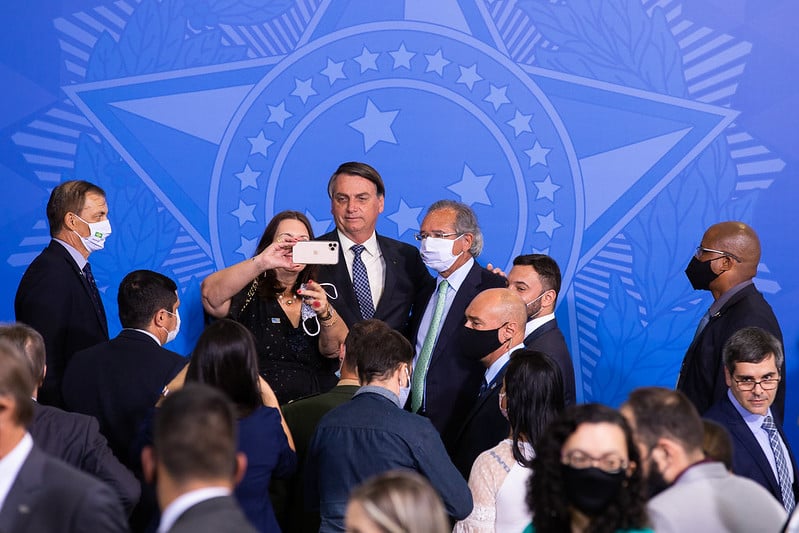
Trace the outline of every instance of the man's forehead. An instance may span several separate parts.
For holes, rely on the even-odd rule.
[[[528,284],[534,283],[539,281],[539,275],[531,265],[514,265],[508,274],[508,280],[512,283],[519,281],[522,281]]]
[[[735,365],[735,374],[738,375],[755,376],[778,372],[774,355],[770,354],[764,359],[758,363],[738,362]]]

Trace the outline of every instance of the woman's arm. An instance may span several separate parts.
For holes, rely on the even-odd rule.
[[[281,420],[281,425],[286,436],[289,446],[293,452],[296,450],[293,438],[286,422],[275,394],[269,385],[260,375],[259,380],[261,391],[262,400],[265,406],[276,408],[280,414]]]
[[[206,312],[217,318],[226,317],[229,311],[231,299],[249,283],[259,275],[267,270],[279,267],[290,268],[293,264],[290,257],[293,242],[282,242],[271,244],[259,254],[250,259],[245,260],[210,275],[204,279],[201,285],[202,302]]]

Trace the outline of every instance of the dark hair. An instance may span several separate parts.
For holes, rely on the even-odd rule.
[[[555,290],[556,296],[560,293],[561,283],[561,274],[560,269],[556,261],[550,256],[543,254],[528,254],[517,256],[513,261],[513,265],[524,266],[531,266],[538,276],[544,290]]]
[[[79,215],[85,205],[86,195],[92,193],[105,197],[106,195],[103,189],[89,182],[81,180],[74,180],[64,182],[55,187],[50,196],[47,204],[46,211],[51,237],[55,237],[60,232],[62,228],[65,215],[70,212]]]
[[[32,327],[20,322],[0,325],[0,339],[4,339],[18,348],[27,358],[34,381],[34,385],[41,383],[44,377],[44,371],[46,363],[46,349],[42,335]]]
[[[263,404],[260,390],[256,348],[252,334],[246,327],[230,319],[221,319],[206,327],[199,339],[191,356],[186,375],[186,381],[203,383],[221,390],[235,406],[239,417],[244,418]]]
[[[302,223],[306,228],[310,239],[314,239],[313,229],[310,222],[306,216],[300,212],[291,210],[285,210],[276,214],[267,225],[258,243],[254,256],[256,256],[273,243],[280,223],[285,220],[296,220]],[[280,284],[273,269],[268,269],[260,275],[257,292],[260,297],[266,299],[275,298],[277,294],[282,292],[287,288]],[[318,269],[316,265],[307,265],[299,274],[295,283],[291,289],[292,293],[299,289],[301,284],[315,278]]]
[[[451,210],[455,212],[454,230],[459,234],[469,233],[474,237],[469,251],[472,256],[476,257],[481,253],[483,246],[483,236],[478,223],[477,217],[473,210],[466,204],[452,200],[446,199],[434,202],[427,210],[427,214],[440,210]]]
[[[451,529],[447,515],[440,497],[426,478],[413,471],[401,470],[394,470],[382,473],[365,481],[351,492],[349,501],[359,503],[370,520],[384,532],[389,533],[400,531],[404,533],[449,533]]]
[[[359,176],[375,184],[377,196],[382,198],[385,194],[385,187],[381,176],[377,170],[368,164],[360,162],[347,162],[341,164],[332,175],[329,180],[327,189],[329,197],[333,198],[333,187],[338,176],[342,174]]]
[[[120,322],[123,328],[145,329],[150,323],[157,312],[163,308],[171,313],[177,301],[177,285],[172,279],[160,273],[148,270],[136,270],[126,275],[121,282],[118,291],[117,299]]]
[[[231,404],[222,393],[206,385],[187,383],[184,387],[168,396],[156,412],[154,422],[154,438],[153,445],[155,457],[179,484],[194,480],[209,480],[223,478],[233,478],[236,470],[237,424]]]
[[[369,349],[370,343],[370,337],[374,335],[384,333],[388,327],[386,323],[377,319],[370,319],[357,322],[350,328],[345,340],[345,354],[341,365],[352,374],[357,373],[357,355]]]
[[[618,426],[624,433],[630,464],[635,466],[616,497],[600,515],[593,516],[588,531],[599,533],[612,533],[618,530],[639,529],[647,525],[647,517],[643,492],[638,449],[634,443],[630,427],[622,415],[611,408],[598,403],[570,405],[553,421],[539,440],[533,465],[534,473],[528,482],[527,505],[533,513],[533,523],[537,533],[551,533],[571,530],[571,519],[568,500],[565,494],[561,456],[563,445],[581,424],[609,423]]]
[[[778,372],[783,368],[784,360],[784,355],[781,342],[771,333],[759,327],[746,327],[735,332],[725,343],[722,351],[724,363],[731,376],[734,375],[736,363],[751,363],[756,364],[762,362],[773,354]]]
[[[14,422],[20,426],[27,427],[33,418],[33,402],[31,395],[35,385],[29,362],[21,350],[7,340],[0,339],[0,396],[10,396],[15,404]]]
[[[634,418],[633,422],[636,439],[644,444],[647,449],[652,449],[660,438],[664,437],[677,441],[689,452],[700,451],[702,447],[703,426],[699,413],[691,401],[680,391],[657,387],[642,387],[631,392],[628,399],[623,405],[631,411]]]
[[[508,417],[511,429],[513,442],[513,455],[517,462],[529,468],[532,467],[532,459],[526,458],[521,449],[519,438],[524,437],[535,450],[538,442],[550,422],[560,414],[564,407],[563,379],[559,366],[545,353],[528,349],[519,349],[512,353],[504,378],[504,384],[507,402]]]
[[[410,364],[413,358],[413,348],[407,339],[382,321],[372,320],[372,322],[380,322],[380,326],[376,324],[369,326],[374,328],[371,334],[362,340],[355,355],[357,369],[360,383],[364,385],[379,379],[385,379],[403,363]]]
[[[703,419],[703,434],[702,449],[707,459],[722,462],[729,472],[733,472],[733,444],[728,430],[723,425],[711,420]]]

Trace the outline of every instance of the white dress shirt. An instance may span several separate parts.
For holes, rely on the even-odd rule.
[[[551,313],[546,315],[540,316],[528,321],[525,326],[525,339],[533,332],[548,322],[555,319],[555,313]]]
[[[33,439],[27,431],[24,436],[16,446],[4,457],[0,461],[0,511],[2,509],[9,492],[17,477],[33,446]]]

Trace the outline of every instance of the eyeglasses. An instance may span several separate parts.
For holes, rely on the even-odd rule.
[[[613,452],[605,454],[598,458],[592,456],[580,450],[573,450],[562,456],[561,463],[577,469],[583,469],[595,466],[608,473],[617,473],[627,468],[629,464],[628,460]]]
[[[770,377],[762,380],[754,380],[750,378],[738,379],[734,379],[739,389],[745,392],[753,391],[757,385],[760,385],[763,390],[773,390],[777,388],[781,378]]]
[[[414,235],[414,237],[417,241],[421,241],[429,237],[437,238],[439,239],[443,238],[447,238],[455,236],[460,236],[464,234],[457,232],[446,233],[439,231],[433,231],[431,232],[420,232]]]
[[[729,257],[735,260],[736,262],[741,263],[742,261],[740,258],[733,254],[728,252],[702,247],[701,245],[696,248],[694,256],[698,259],[700,259],[703,253],[707,252],[719,254],[723,256]]]

